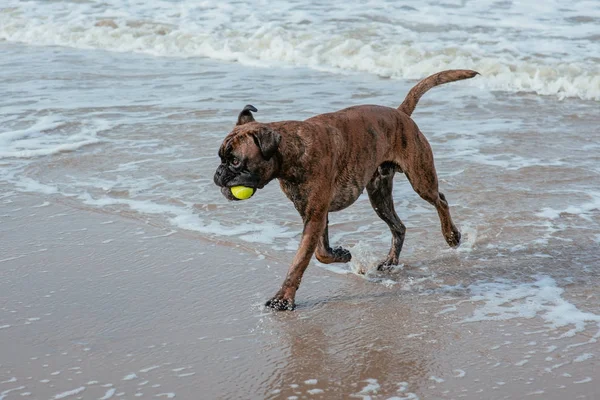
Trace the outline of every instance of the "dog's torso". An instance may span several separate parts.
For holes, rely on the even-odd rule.
[[[283,135],[281,145],[284,152],[289,151],[293,154],[285,154],[286,165],[293,173],[280,178],[281,186],[285,194],[298,206],[297,202],[307,197],[306,190],[322,190],[317,195],[329,195],[329,211],[339,211],[354,203],[376,172],[378,167],[385,163],[391,163],[401,170],[405,155],[422,141],[413,137],[420,134],[416,125],[409,116],[393,108],[373,105],[362,105],[348,108],[331,113],[320,114],[305,121],[286,121],[269,124]],[[310,177],[310,182],[303,182],[303,177]],[[330,187],[331,191],[326,191],[326,186]],[[298,147],[298,141],[303,144]]]

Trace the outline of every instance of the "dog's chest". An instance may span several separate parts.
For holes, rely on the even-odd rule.
[[[280,186],[282,190],[286,196],[294,205],[297,211],[303,216],[306,210],[308,202],[309,193],[306,192],[311,189],[302,185],[283,180],[280,180]]]
[[[346,179],[338,180],[334,188],[330,204],[329,211],[332,212],[338,211],[348,207],[356,201],[363,191],[365,186],[361,181],[349,177]]]

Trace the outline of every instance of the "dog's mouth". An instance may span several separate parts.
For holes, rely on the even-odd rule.
[[[233,201],[237,201],[244,200],[251,197],[256,193],[257,189],[256,187],[248,186],[245,186],[251,189],[252,189],[252,194],[248,197],[244,199],[238,198],[234,196],[232,192],[231,187],[221,187],[221,192],[226,199]]]

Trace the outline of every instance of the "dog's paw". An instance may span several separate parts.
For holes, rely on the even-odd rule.
[[[352,258],[350,251],[342,247],[336,247],[332,249],[332,254],[335,259],[335,262],[344,263],[350,262]]]
[[[458,230],[455,230],[449,235],[445,237],[446,240],[449,246],[454,248],[460,246],[461,234]]]
[[[352,257],[350,251],[341,247],[337,247],[332,249],[328,249],[326,252],[318,249],[315,255],[318,261],[325,264],[336,263],[346,263],[350,261]]]
[[[393,270],[395,266],[399,265],[399,259],[395,258],[388,257],[387,259],[379,263],[377,267],[377,271],[382,272],[389,272]]]
[[[295,304],[294,299],[288,299],[276,296],[266,302],[265,306],[273,309],[279,311],[291,311],[295,309]]]

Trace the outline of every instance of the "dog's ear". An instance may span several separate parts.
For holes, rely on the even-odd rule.
[[[258,111],[254,106],[250,105],[246,105],[242,111],[240,112],[236,125],[242,125],[251,122],[255,121],[254,116],[253,118],[252,112],[256,112]]]
[[[251,134],[262,155],[266,160],[270,160],[273,156],[277,150],[282,136],[278,133],[268,128],[264,127],[264,128],[257,132]]]

